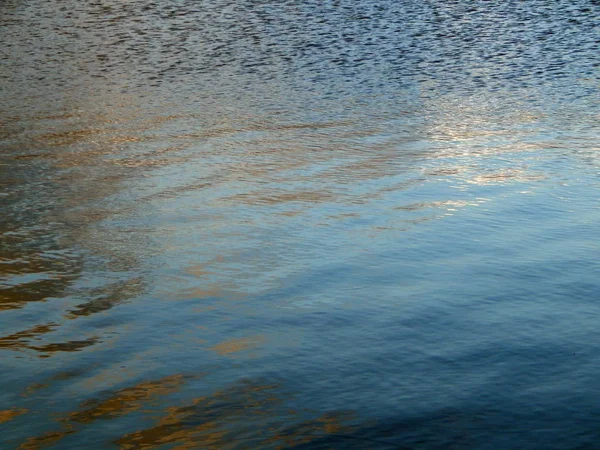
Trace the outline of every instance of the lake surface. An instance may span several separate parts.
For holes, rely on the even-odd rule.
[[[600,3],[596,1],[352,1],[188,0],[148,1],[2,0],[0,12],[0,448],[5,449],[586,449],[600,446]]]

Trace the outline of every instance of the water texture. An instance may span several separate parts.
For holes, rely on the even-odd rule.
[[[1,0],[0,13],[0,449],[583,449],[600,447],[600,2],[589,0],[426,1],[120,0]]]

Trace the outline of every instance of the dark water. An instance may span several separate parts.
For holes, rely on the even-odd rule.
[[[596,1],[340,1],[194,0],[144,1],[4,0],[0,1],[0,381],[0,449],[466,449],[600,449],[600,4]]]

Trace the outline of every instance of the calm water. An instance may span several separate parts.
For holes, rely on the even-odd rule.
[[[1,449],[550,449],[600,448],[600,2],[588,0],[550,1],[357,1],[187,0],[149,1],[2,0],[0,7],[0,439]]]

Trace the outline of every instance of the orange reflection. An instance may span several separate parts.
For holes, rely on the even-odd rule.
[[[229,355],[233,353],[254,349],[256,348],[266,340],[263,336],[254,336],[256,337],[248,338],[233,339],[218,344],[210,348],[210,349],[221,355]]]
[[[143,448],[149,449],[156,448],[166,444],[175,444],[177,449],[185,449],[202,448],[210,450],[224,449],[235,441],[231,431],[232,425],[237,424],[245,425],[254,416],[261,416],[268,414],[268,410],[281,401],[272,393],[276,386],[270,385],[257,385],[248,382],[224,391],[220,391],[210,396],[195,399],[190,405],[176,408],[169,408],[166,415],[152,428],[135,432],[124,436],[116,442],[122,450],[129,450]]]
[[[3,348],[18,350],[26,349],[33,350],[46,354],[41,356],[46,357],[51,356],[46,353],[63,352],[70,352],[77,351],[99,342],[99,338],[90,338],[83,340],[76,340],[57,343],[52,343],[41,345],[32,345],[30,340],[39,340],[42,335],[49,333],[55,330],[58,325],[55,322],[43,325],[38,325],[26,330],[7,336],[0,338],[0,349]]]
[[[26,340],[37,338],[42,335],[51,332],[58,326],[55,322],[43,325],[38,325],[26,330],[19,332],[0,338],[0,348],[21,349],[26,348],[30,348]]]
[[[118,391],[111,397],[101,402],[91,401],[85,403],[81,406],[89,406],[89,408],[72,414],[65,420],[83,423],[89,423],[95,420],[100,419],[115,418],[129,413],[138,410],[144,402],[156,396],[166,395],[177,390],[184,383],[184,377],[181,375],[172,375],[159,380],[142,382],[133,387],[123,389]]]
[[[28,348],[40,352],[46,353],[65,352],[73,352],[81,350],[96,343],[100,341],[99,339],[94,337],[83,340],[75,340],[63,342],[46,344],[45,345],[35,346],[30,345],[26,347]],[[48,357],[51,355],[43,355]]]
[[[247,446],[254,448],[288,448],[312,442],[334,434],[350,432],[350,428],[343,425],[344,421],[352,417],[350,413],[326,414],[318,418],[297,423],[294,412],[281,410],[282,401],[276,394],[277,386],[256,384],[248,381],[209,396],[196,399],[186,406],[168,409],[166,415],[150,428],[125,435],[115,442],[124,450],[161,448],[166,445],[172,445],[174,449],[198,449],[217,450]]]
[[[146,404],[157,397],[167,395],[176,391],[184,384],[186,377],[178,374],[165,377],[158,380],[141,382],[134,386],[119,390],[107,399],[100,401],[92,400],[85,402],[81,405],[83,409],[69,414],[59,419],[63,430],[46,433],[40,436],[28,438],[19,448],[23,450],[37,450],[54,444],[66,436],[77,432],[76,424],[89,424],[97,420],[106,419],[114,419],[139,410]]]
[[[13,286],[6,288],[0,289],[0,311],[20,308],[31,302],[40,302],[45,300],[49,297],[61,295],[71,282],[69,277],[60,277],[38,280]],[[22,274],[31,273],[26,270],[20,273]],[[19,270],[17,265],[15,265],[14,271]]]
[[[49,386],[48,384],[40,383],[34,383],[30,385],[21,393],[21,396],[26,397],[27,397],[33,394],[39,390],[45,388]]]
[[[8,422],[16,417],[24,414],[28,412],[28,410],[24,409],[14,409],[12,410],[0,410],[0,423]]]
[[[75,432],[75,431],[69,428],[64,431],[54,432],[50,432],[45,434],[41,436],[28,438],[24,443],[19,446],[19,450],[37,450],[46,448],[51,446],[66,436]]]

